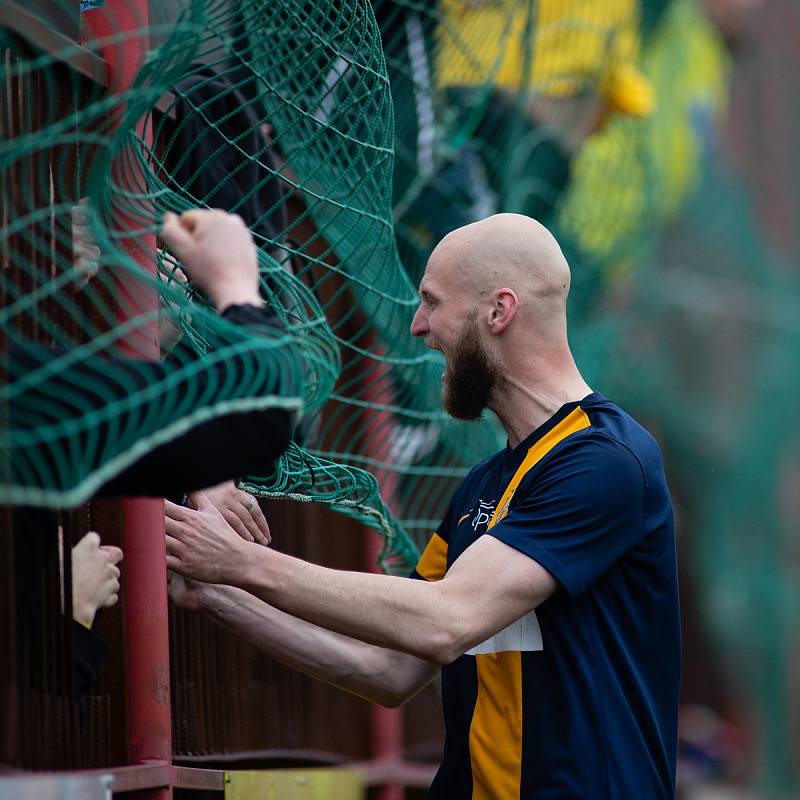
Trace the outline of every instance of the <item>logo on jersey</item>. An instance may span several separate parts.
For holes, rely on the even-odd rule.
[[[476,531],[482,525],[487,525],[491,519],[496,501],[486,502],[480,499],[477,512],[472,522],[472,528]]]

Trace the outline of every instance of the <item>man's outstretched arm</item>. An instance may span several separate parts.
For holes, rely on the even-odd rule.
[[[450,663],[471,647],[493,635],[547,599],[559,586],[553,577],[536,561],[491,536],[480,537],[455,563],[442,581],[428,582],[390,576],[327,569],[241,540],[203,501],[195,511],[168,503],[166,526],[169,569],[199,580],[237,586],[295,617],[361,641],[407,653],[438,664]]]
[[[169,590],[171,598],[181,607],[201,612],[249,644],[293,669],[384,706],[393,707],[399,706],[427,685],[439,671],[437,665],[404,653],[371,645],[330,631],[284,613],[245,591],[229,586],[186,581],[179,575],[171,573]]]

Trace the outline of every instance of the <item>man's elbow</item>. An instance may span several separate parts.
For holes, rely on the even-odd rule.
[[[422,680],[411,680],[404,683],[396,683],[382,687],[373,693],[372,700],[383,707],[390,708],[397,708],[403,705],[420,692],[423,688],[429,684],[433,676],[431,675]]]
[[[399,651],[381,649],[383,668],[376,668],[369,673],[370,699],[377,704],[389,708],[396,708],[403,705],[426,687],[434,679],[438,672],[431,660],[418,655],[414,656]]]
[[[434,631],[426,645],[426,651],[422,656],[427,660],[441,667],[448,665],[455,661],[466,651],[468,636],[466,631],[461,630],[455,625],[443,626],[439,629]]]
[[[383,707],[388,708],[398,708],[406,703],[415,692],[387,691],[382,691],[372,698],[374,702]]]
[[[389,676],[373,676],[366,682],[362,683],[360,690],[356,692],[369,701],[386,708],[397,708],[403,705],[415,695],[427,682],[420,685],[397,675]]]

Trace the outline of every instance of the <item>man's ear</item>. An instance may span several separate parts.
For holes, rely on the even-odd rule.
[[[492,303],[488,321],[489,331],[493,334],[497,334],[502,333],[514,318],[519,308],[519,301],[517,296],[513,289],[507,288],[496,289],[492,294]]]

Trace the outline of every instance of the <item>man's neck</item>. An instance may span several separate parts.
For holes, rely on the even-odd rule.
[[[559,376],[559,380],[543,381],[528,381],[510,376],[505,376],[495,392],[489,407],[497,415],[507,434],[510,446],[515,447],[531,433],[547,421],[566,403],[579,401],[593,392],[576,370],[570,374]]]

